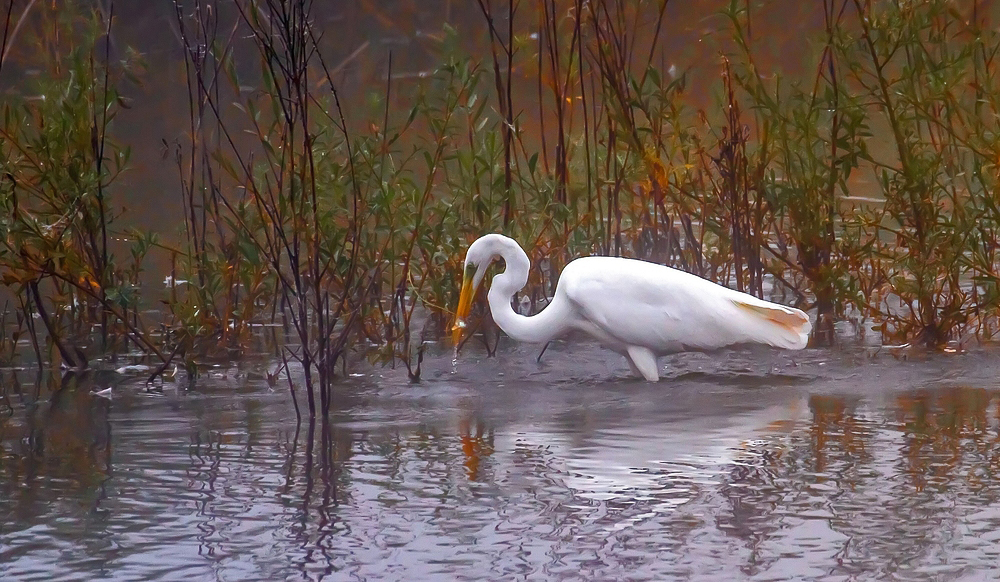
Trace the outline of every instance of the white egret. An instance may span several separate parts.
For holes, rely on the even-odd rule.
[[[474,295],[490,263],[501,257],[507,268],[494,277],[487,297],[493,319],[506,334],[517,341],[544,343],[574,331],[584,332],[626,358],[633,372],[651,382],[659,380],[657,356],[681,351],[714,349],[736,344],[755,343],[795,350],[806,347],[811,325],[807,315],[801,310],[769,302],[730,289],[685,272],[641,260],[599,256],[579,258],[569,263],[563,271],[551,302],[539,314],[529,317],[515,313],[510,300],[527,283],[530,260],[514,239],[498,234],[488,234],[476,240],[468,249],[463,282],[453,333],[456,347],[460,342]]]

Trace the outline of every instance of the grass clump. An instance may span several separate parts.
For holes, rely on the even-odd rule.
[[[36,58],[47,68],[18,94],[10,94],[0,108],[0,278],[18,301],[17,336],[28,330],[39,361],[50,358],[74,368],[85,368],[89,362],[85,347],[92,344],[94,352],[120,352],[131,339],[144,350],[160,356],[159,350],[138,323],[138,281],[143,259],[155,243],[155,237],[133,232],[128,257],[116,256],[111,240],[122,231],[121,220],[108,201],[108,189],[128,165],[129,149],[108,139],[108,128],[127,100],[116,92],[116,83],[141,65],[136,59],[110,63],[106,41],[103,53],[97,45],[107,36],[99,18],[83,11],[46,9],[39,18],[52,26],[40,26],[31,41],[38,51]],[[42,339],[37,335],[35,314],[45,333]],[[12,30],[9,13],[5,30]],[[40,347],[43,339],[50,349]]]

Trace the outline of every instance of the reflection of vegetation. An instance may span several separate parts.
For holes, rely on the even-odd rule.
[[[104,494],[103,485],[112,473],[112,449],[108,399],[91,397],[90,391],[106,388],[108,380],[102,372],[89,371],[82,373],[69,372],[58,381],[50,377],[44,384],[22,385],[16,373],[12,372],[0,374],[0,383],[25,403],[25,414],[8,418],[8,411],[1,412],[0,423],[0,492],[5,500],[26,504],[37,503],[31,489],[53,482],[64,484],[88,501]]]
[[[117,109],[128,104],[115,92],[116,83],[136,68],[134,56],[111,55],[104,35],[111,15],[88,18],[39,10],[39,58],[47,67],[34,90],[44,98],[11,99],[4,107],[1,275],[20,300],[21,326],[33,334],[34,312],[61,360],[85,366],[79,346],[97,323],[103,350],[124,346],[125,337],[165,360],[182,353],[194,373],[194,356],[219,349],[240,350],[253,324],[281,321],[295,338],[284,358],[302,369],[310,412],[327,411],[336,367],[351,346],[375,345],[378,357],[400,361],[418,379],[423,342],[447,323],[466,241],[487,231],[503,231],[526,244],[534,265],[525,294],[533,305],[550,293],[559,269],[572,257],[593,252],[634,255],[670,264],[761,296],[767,279],[805,308],[816,308],[825,339],[836,317],[876,318],[885,337],[937,346],[973,333],[990,338],[997,327],[998,210],[995,199],[997,82],[992,61],[999,39],[984,14],[963,13],[949,2],[873,3],[825,1],[814,72],[793,81],[764,74],[754,49],[746,3],[733,2],[725,11],[732,48],[721,64],[721,99],[716,108],[696,112],[685,91],[688,78],[655,67],[665,2],[479,3],[491,49],[487,60],[460,56],[454,31],[446,29],[440,66],[420,84],[408,111],[392,110],[392,69],[372,120],[342,106],[304,0],[233,1],[230,15],[198,2],[176,11],[190,91],[189,141],[172,149],[183,183],[186,240],[175,253],[164,333],[153,338],[137,314],[139,269],[155,239],[137,234],[129,260],[117,260],[107,241],[121,225],[104,194],[128,160],[128,152],[104,137]],[[234,59],[241,41],[257,48],[256,68]],[[516,103],[522,84],[538,89],[535,102]],[[653,34],[634,36],[630,22],[654,22]]]
[[[982,389],[955,387],[903,393],[893,398],[888,419],[880,411],[867,409],[860,400],[831,396],[810,396],[811,420],[805,430],[758,442],[748,449],[740,463],[736,464],[722,487],[732,508],[718,517],[718,526],[731,535],[745,539],[752,555],[763,552],[763,545],[805,520],[821,519],[832,534],[818,539],[844,540],[838,568],[889,575],[896,569],[939,557],[939,546],[953,543],[950,531],[967,517],[955,507],[970,509],[1000,500],[996,477],[1000,468],[1000,449],[995,430],[999,419],[996,394]],[[768,565],[754,562],[746,567],[752,575]]]

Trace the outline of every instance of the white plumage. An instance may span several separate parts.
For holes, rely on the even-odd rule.
[[[640,260],[612,257],[585,257],[570,262],[562,272],[552,302],[536,316],[527,317],[516,313],[511,306],[511,297],[526,285],[530,263],[528,257],[514,240],[499,234],[488,234],[475,241],[466,253],[465,274],[454,331],[456,345],[460,341],[473,296],[491,262],[501,257],[506,263],[506,270],[494,277],[488,296],[493,319],[506,334],[519,341],[544,343],[573,331],[586,332],[605,346],[625,356],[634,372],[649,381],[659,380],[656,356],[687,350],[709,350],[737,344],[756,343],[789,349],[801,349],[806,346],[811,326],[807,315],[800,310],[769,302],[735,291],[682,271]]]

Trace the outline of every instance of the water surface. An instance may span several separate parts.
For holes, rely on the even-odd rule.
[[[403,370],[377,369],[341,383],[324,454],[322,429],[299,426],[284,384],[268,387],[263,360],[217,367],[190,388],[182,381],[149,391],[139,377],[102,372],[71,380],[55,397],[31,385],[23,373],[16,387],[9,371],[3,376],[8,400],[0,424],[0,578],[7,580],[438,580],[451,579],[650,580],[989,580],[1000,562],[1000,399],[996,398],[1000,353],[987,349],[961,354],[896,356],[869,348],[821,349],[793,353],[754,349],[673,356],[662,361],[665,378],[653,385],[631,378],[622,359],[591,345],[553,345],[536,364],[534,348],[503,345],[499,357],[488,359],[471,348],[454,370],[447,355],[425,361],[424,380],[412,385]],[[90,393],[111,386],[110,400]]]

